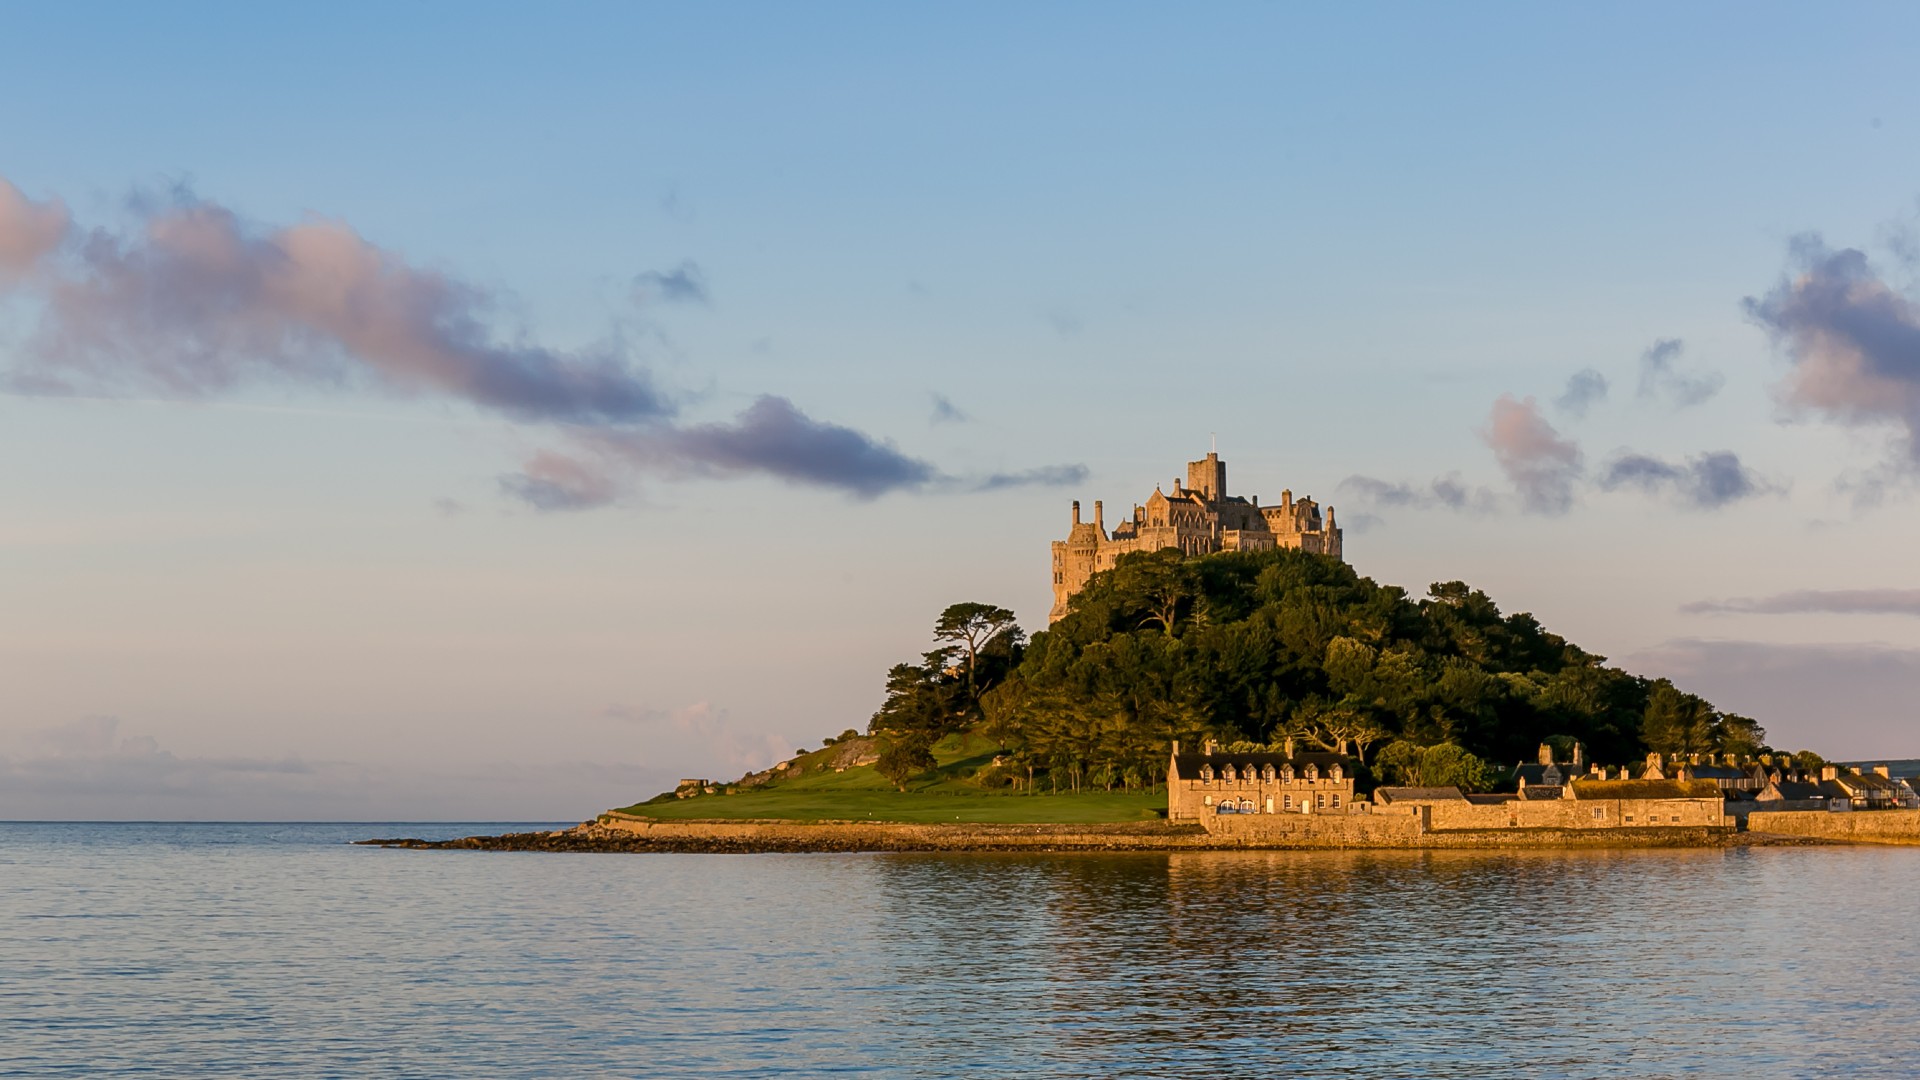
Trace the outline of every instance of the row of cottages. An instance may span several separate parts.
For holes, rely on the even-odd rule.
[[[1658,753],[1650,753],[1637,780],[1710,780],[1731,798],[1741,797],[1735,793],[1763,791],[1770,778],[1768,766],[1760,760],[1733,754],[1694,754],[1670,758]],[[1539,747],[1537,763],[1522,762],[1515,767],[1514,776],[1520,792],[1535,787],[1556,788],[1577,779],[1596,780],[1633,779],[1627,766],[1621,766],[1616,770],[1585,760],[1585,747],[1575,742],[1569,763],[1555,763],[1553,748],[1543,743]]]
[[[1880,765],[1865,771],[1856,766],[1844,770],[1836,766],[1824,766],[1818,773],[1778,772],[1772,774],[1766,787],[1754,795],[1748,811],[1821,810],[1837,811],[1920,808],[1920,793],[1910,779],[1891,777],[1888,766]]]
[[[1355,799],[1354,763],[1349,757],[1335,753],[1221,752],[1212,740],[1207,740],[1201,753],[1182,753],[1178,741],[1173,744],[1168,780],[1169,820],[1200,820],[1209,815],[1238,814],[1335,813],[1342,814],[1368,812],[1369,805]]]

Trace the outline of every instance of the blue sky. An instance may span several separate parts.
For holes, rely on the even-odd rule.
[[[1361,572],[1411,588],[1462,577],[1592,649],[1759,717],[1779,743],[1849,756],[1912,756],[1920,629],[1911,560],[1920,361],[1909,338],[1920,210],[1920,113],[1908,53],[1920,16],[1907,6],[1287,7],[873,5],[667,6],[7,6],[0,59],[0,514],[1,816],[580,816],[692,775],[733,774],[867,719],[888,663],[917,654],[937,609],[958,598],[1002,601],[1044,626],[1048,556],[1074,498],[1126,507],[1218,439],[1235,490],[1334,503]],[[179,271],[185,236],[306,254],[204,279]],[[356,272],[389,321],[317,308],[330,285]],[[1589,369],[1607,388],[1582,404],[1567,388]]]

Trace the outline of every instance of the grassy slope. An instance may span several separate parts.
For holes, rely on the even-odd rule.
[[[907,792],[899,792],[870,765],[835,772],[826,766],[834,751],[829,748],[794,759],[802,775],[731,795],[705,795],[687,799],[665,798],[622,808],[622,812],[669,820],[740,818],[803,820],[864,820],[906,822],[1062,823],[1120,822],[1158,819],[1166,806],[1165,792],[1124,794],[1101,791],[1054,795],[1027,795],[978,787],[964,778],[990,763],[996,749],[991,742],[975,735],[956,735],[934,746],[937,770],[908,784]]]

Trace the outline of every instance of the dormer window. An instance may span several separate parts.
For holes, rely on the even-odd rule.
[[[1200,778],[1205,782],[1211,782],[1214,778],[1215,774],[1211,764],[1203,765],[1200,770]]]
[[[1329,778],[1333,781],[1337,782],[1343,780],[1343,767],[1338,763],[1334,763],[1329,770]]]
[[[1305,774],[1305,779],[1311,782],[1318,779],[1319,772],[1316,764],[1309,763],[1306,767]]]
[[[1270,763],[1262,769],[1262,780],[1269,782],[1275,781],[1276,776],[1276,770]]]
[[[1234,782],[1236,779],[1236,773],[1234,767],[1230,764],[1223,767],[1221,775],[1223,780],[1227,782]]]

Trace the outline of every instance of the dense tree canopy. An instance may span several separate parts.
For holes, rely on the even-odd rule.
[[[1486,780],[1452,752],[1427,756],[1426,748],[1449,745],[1502,767],[1527,758],[1549,737],[1583,742],[1592,760],[1627,763],[1651,750],[1673,753],[1759,750],[1765,732],[1750,719],[1720,712],[1694,694],[1620,670],[1545,629],[1529,613],[1503,615],[1489,596],[1460,582],[1435,583],[1423,600],[1360,576],[1338,559],[1285,550],[1185,557],[1173,551],[1127,555],[1076,595],[1070,615],[1033,638],[1011,670],[995,670],[945,711],[957,723],[979,722],[1023,765],[1083,783],[1153,784],[1163,778],[1170,741],[1206,738],[1340,751],[1370,762],[1392,747],[1389,771],[1405,776],[1446,775],[1475,787]],[[922,715],[889,679],[889,705],[878,717]],[[929,669],[922,667],[917,686],[941,686]],[[1017,653],[1018,629],[1008,634],[1007,657]]]

